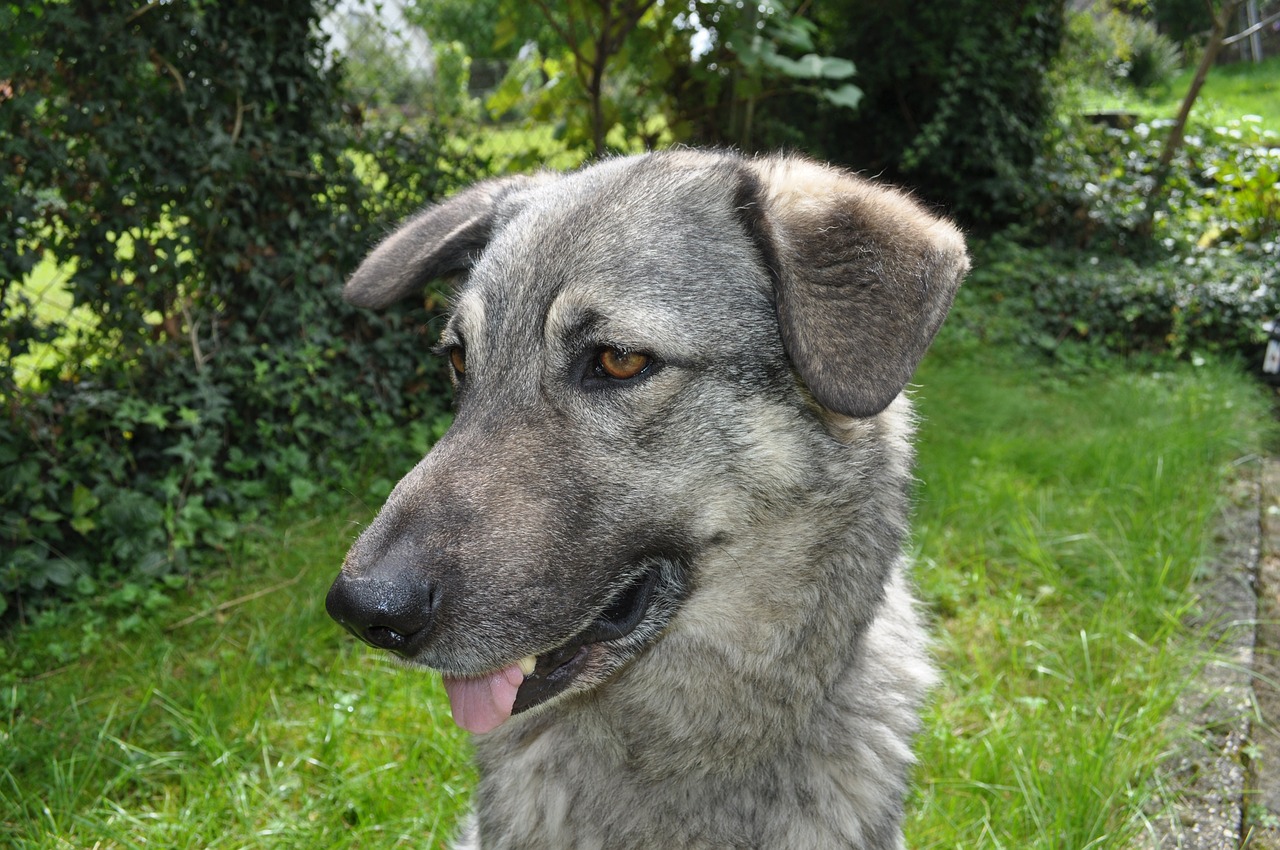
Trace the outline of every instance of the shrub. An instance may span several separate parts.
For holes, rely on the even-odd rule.
[[[1122,77],[1135,89],[1143,91],[1168,83],[1181,67],[1181,54],[1176,44],[1158,32],[1154,23],[1141,19],[1127,18],[1127,40],[1121,44]]]
[[[1190,128],[1175,159],[1170,179],[1168,211],[1157,215],[1155,235],[1166,249],[1182,253],[1214,247],[1231,247],[1247,253],[1270,253],[1265,247],[1280,237],[1280,138],[1260,128],[1255,119],[1242,119],[1219,126]],[[1152,173],[1172,121],[1158,121],[1125,130],[1076,123],[1063,127],[1051,150],[1038,164],[1042,195],[1036,209],[1038,231],[1083,248],[1106,246],[1134,249],[1146,241],[1137,236]]]
[[[231,547],[243,523],[270,509],[278,496],[302,503],[348,477],[371,433],[390,433],[393,421],[439,418],[445,402],[444,384],[426,355],[424,306],[375,317],[355,312],[340,299],[341,280],[389,221],[472,176],[467,157],[445,150],[437,133],[354,126],[342,103],[338,69],[326,56],[311,2],[150,4],[80,2],[28,4],[2,10],[6,93],[0,116],[0,183],[7,201],[0,213],[0,402],[0,605],[56,587],[88,593],[105,581],[191,569],[193,555]],[[75,313],[51,318],[29,287],[36,267],[61,269]]]
[[[1035,221],[1024,236],[1050,245],[1029,250],[1005,241],[992,243],[989,259],[1000,271],[977,271],[976,278],[1000,293],[1017,317],[1017,339],[1061,357],[1073,356],[1077,342],[1094,351],[1133,355],[1184,356],[1223,351],[1257,361],[1267,335],[1262,326],[1280,313],[1280,143],[1251,119],[1189,130],[1169,178],[1169,201],[1155,219],[1154,239],[1142,229],[1152,174],[1171,122],[1140,124],[1129,130],[1079,124],[1066,125],[1038,166],[1043,188]]]
[[[814,14],[828,43],[827,53],[855,60],[859,71],[854,81],[865,94],[857,114],[830,110],[805,128],[804,143],[821,156],[909,185],[972,225],[995,228],[1024,217],[1032,196],[1029,169],[1042,148],[1053,110],[1048,71],[1063,39],[1063,4],[1052,2],[982,2],[975,0],[942,4],[915,4],[906,15],[902,4],[852,0],[815,5]],[[794,104],[784,103],[776,108],[792,112]]]
[[[977,244],[974,271],[964,287],[956,319],[978,338],[1003,340],[1040,350],[1062,361],[1088,360],[1089,354],[1168,358],[1215,353],[1241,357],[1258,365],[1266,338],[1265,322],[1280,316],[1280,248],[1270,243],[1262,256],[1222,248],[1190,255],[1139,259],[1103,252],[1093,253],[1050,247],[1025,247],[1001,237]]]
[[[1053,72],[1056,86],[1065,93],[1080,94],[1081,89],[1095,94],[1099,91],[1115,91],[1123,87],[1144,91],[1169,82],[1181,67],[1181,55],[1177,45],[1158,31],[1154,23],[1113,8],[1100,12],[1092,9],[1068,12],[1062,52]]]

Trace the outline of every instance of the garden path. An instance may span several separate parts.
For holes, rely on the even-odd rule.
[[[1220,518],[1220,556],[1203,577],[1197,625],[1206,626],[1214,656],[1179,700],[1180,717],[1205,733],[1165,761],[1163,784],[1175,803],[1154,820],[1139,846],[1154,850],[1280,850],[1280,458],[1271,457],[1244,469]]]

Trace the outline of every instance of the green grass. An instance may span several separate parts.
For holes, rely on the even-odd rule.
[[[1258,451],[1266,412],[1258,388],[1229,368],[1184,366],[1162,375],[1125,371],[1061,378],[1003,348],[982,349],[957,337],[944,338],[919,375],[922,413],[917,580],[935,618],[944,678],[927,719],[908,827],[911,847],[1127,847],[1152,787],[1152,769],[1177,730],[1167,710],[1193,658],[1180,618],[1192,603],[1185,585],[1206,557],[1207,533],[1232,463]],[[323,612],[323,596],[356,529],[346,516],[326,516],[261,531],[223,571],[164,594],[126,586],[89,608],[56,609],[0,639],[0,846],[18,848],[439,847],[454,826],[472,783],[465,736],[453,727],[437,676],[404,672],[342,634]],[[348,517],[366,521],[373,509],[353,498]]]
[[[1229,368],[1187,366],[1165,374],[1123,372],[1062,379],[1009,366],[998,351],[949,358],[944,347],[923,369],[921,408],[927,418],[920,449],[921,498],[917,517],[918,581],[939,622],[939,656],[945,677],[920,746],[921,763],[909,847],[1087,848],[1129,846],[1154,787],[1154,768],[1180,730],[1169,720],[1169,709],[1193,663],[1194,644],[1181,625],[1193,602],[1187,586],[1211,553],[1207,541],[1232,464],[1252,457],[1269,416],[1256,389]]]
[[[1247,115],[1259,116],[1261,128],[1280,133],[1280,56],[1274,56],[1260,63],[1240,63],[1218,66],[1211,70],[1193,108],[1192,123],[1224,126]],[[1084,96],[1086,110],[1119,110],[1135,112],[1144,121],[1175,118],[1190,84],[1195,68],[1186,68],[1168,83],[1142,95],[1127,89],[1120,93],[1092,92]]]
[[[1250,114],[1259,116],[1264,128],[1280,133],[1280,56],[1274,56],[1260,63],[1242,62],[1215,67],[1210,73],[1192,114],[1209,123],[1218,124]],[[1167,86],[1156,91],[1149,99],[1152,110],[1158,110],[1160,115],[1171,118],[1175,116],[1192,78],[1194,69],[1184,69]]]
[[[112,601],[115,613],[58,611],[37,620],[0,643],[0,838],[0,846],[18,848],[115,847],[213,848],[442,847],[471,785],[464,735],[453,726],[437,677],[407,674],[343,636],[323,612],[323,598],[354,532],[352,524],[328,517],[262,535],[247,559],[173,596],[154,594]],[[258,598],[225,604],[265,590]]]

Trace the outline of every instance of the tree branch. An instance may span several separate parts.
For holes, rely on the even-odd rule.
[[[1144,205],[1143,219],[1138,226],[1138,232],[1144,236],[1150,236],[1154,228],[1154,218],[1165,202],[1165,188],[1171,168],[1172,160],[1183,143],[1186,125],[1197,97],[1224,43],[1224,35],[1228,24],[1243,0],[1231,0],[1224,4],[1220,15],[1213,15],[1213,28],[1190,86],[1184,98],[1152,175],[1152,181]]]
[[[1250,36],[1259,31],[1271,23],[1280,19],[1280,11],[1260,21],[1256,24],[1241,32],[1235,35],[1222,40],[1223,46],[1229,46]]]

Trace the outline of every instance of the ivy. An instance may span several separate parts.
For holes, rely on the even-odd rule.
[[[104,581],[194,569],[212,553],[229,550],[243,525],[279,500],[310,501],[349,477],[374,434],[390,432],[393,422],[440,417],[447,397],[440,374],[425,355],[430,303],[376,317],[349,309],[340,298],[342,279],[393,220],[474,177],[477,164],[460,151],[445,151],[439,132],[360,123],[358,110],[344,108],[341,65],[328,55],[317,21],[325,6],[297,0],[267,4],[199,0],[141,5],[123,0],[75,0],[0,6],[0,438],[0,611],[22,598],[51,591],[90,593]],[[394,451],[390,435],[378,445]]]

